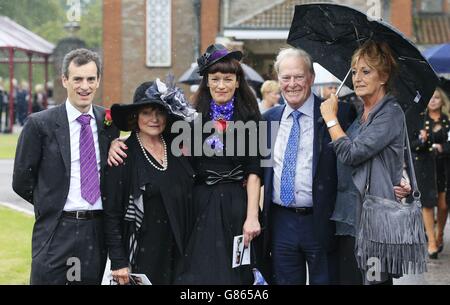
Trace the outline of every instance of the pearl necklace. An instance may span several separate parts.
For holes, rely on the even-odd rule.
[[[153,163],[147,154],[142,143],[138,134],[137,132],[136,135],[138,142],[145,157],[150,164],[155,168],[160,171],[164,171],[167,170],[168,165],[167,152],[167,148],[166,143],[162,135],[161,134],[160,138],[163,144],[164,150],[164,154],[163,165],[158,166]]]

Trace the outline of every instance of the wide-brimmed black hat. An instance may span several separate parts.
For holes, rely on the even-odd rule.
[[[151,81],[145,82],[136,88],[133,98],[133,104],[114,104],[111,108],[111,114],[113,122],[121,131],[130,131],[133,127],[135,121],[137,112],[141,107],[151,105],[153,104],[162,106],[166,110],[168,115],[174,120],[184,119],[182,120],[190,121],[196,117],[197,113],[189,104],[181,89],[177,87],[168,87],[158,79],[155,81]]]
[[[239,61],[242,59],[243,54],[239,51],[229,51],[226,47],[221,44],[212,44],[207,48],[205,53],[200,57],[197,60],[199,72],[200,75],[203,76],[206,70],[215,63],[225,58],[233,58]]]

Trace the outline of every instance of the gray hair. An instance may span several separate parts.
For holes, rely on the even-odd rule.
[[[287,58],[292,57],[294,57],[301,58],[304,62],[307,65],[308,69],[312,75],[316,75],[315,74],[313,66],[313,61],[311,57],[307,52],[302,49],[296,48],[286,48],[280,50],[275,61],[274,66],[276,73],[279,74],[279,69],[281,62]]]
[[[99,78],[102,72],[102,63],[100,58],[98,54],[90,50],[82,48],[80,48],[71,51],[65,55],[63,60],[62,67],[62,74],[67,78],[69,78],[69,65],[73,62],[77,67],[93,62],[97,65],[97,77]]]

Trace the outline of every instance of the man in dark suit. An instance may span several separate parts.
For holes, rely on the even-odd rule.
[[[269,122],[268,142],[271,147],[271,164],[265,167],[264,182],[264,201],[263,214],[266,231],[264,235],[264,245],[265,253],[271,256],[273,278],[274,284],[306,284],[306,263],[308,266],[310,284],[324,284],[335,283],[337,276],[337,267],[335,259],[334,225],[330,218],[333,212],[336,196],[337,177],[336,168],[336,156],[330,144],[331,140],[326,126],[321,119],[320,110],[321,100],[312,94],[311,87],[314,82],[314,72],[310,56],[301,49],[285,49],[280,52],[275,63],[275,68],[279,79],[282,96],[287,104],[270,109],[264,115],[264,119]],[[345,130],[355,118],[355,111],[346,104],[339,107],[339,119]],[[272,124],[277,126],[270,133]]]
[[[31,115],[28,119],[19,138],[14,166],[13,188],[16,193],[34,205],[36,219],[33,231],[32,248],[31,284],[100,284],[106,261],[106,251],[103,239],[102,204],[101,190],[103,182],[101,170],[106,164],[107,154],[111,140],[118,137],[119,132],[116,128],[105,124],[105,111],[102,107],[91,104],[99,85],[102,68],[99,56],[94,52],[84,49],[77,49],[67,54],[64,58],[62,68],[62,81],[68,96],[66,102],[53,108]]]

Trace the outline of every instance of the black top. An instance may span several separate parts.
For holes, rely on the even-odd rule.
[[[442,192],[443,187],[441,182],[445,183],[445,173],[446,169],[443,167],[448,167],[448,162],[444,162],[450,151],[450,145],[448,141],[448,134],[450,130],[448,117],[442,113],[438,121],[435,121],[429,117],[428,112],[421,113],[422,124],[417,125],[410,139],[411,149],[414,156],[414,163],[419,190],[421,191],[421,199],[423,207],[433,207],[437,205],[438,192]],[[422,142],[419,138],[421,128],[427,132],[427,141]],[[434,144],[441,144],[444,152],[440,153],[431,147]],[[441,130],[433,131],[438,124],[441,125]]]
[[[134,132],[126,142],[128,148],[128,157],[123,164],[117,167],[109,168],[106,181],[105,208],[105,235],[111,261],[111,269],[115,270],[129,266],[129,238],[135,230],[135,224],[124,219],[130,195],[137,199],[142,194],[144,213],[142,224],[137,234],[138,247],[135,264],[131,268],[134,273],[145,273],[153,284],[171,284],[173,280],[175,267],[183,253],[188,235],[192,226],[191,206],[192,198],[193,172],[184,157],[174,157],[170,151],[170,143],[168,143],[168,167],[166,171],[160,171],[153,167],[145,158],[137,141]],[[153,163],[158,164],[151,155],[147,152]],[[145,191],[141,190],[145,185]]]
[[[199,156],[192,157],[191,161],[196,174],[196,182],[193,194],[194,215],[196,215],[195,224],[186,249],[184,269],[179,271],[176,284],[252,284],[253,280],[252,268],[257,264],[258,237],[252,241],[252,263],[248,265],[232,268],[233,240],[235,236],[243,234],[242,230],[247,214],[247,195],[245,180],[249,174],[257,174],[262,180],[262,170],[260,166],[260,157],[258,151],[252,156],[250,147],[253,140],[257,148],[258,143],[257,128],[257,122],[252,123],[256,123],[246,131],[239,134],[241,142],[238,137],[239,131],[234,130],[234,141],[229,143],[225,135],[223,142],[224,146],[223,155],[219,154],[208,156],[204,153]],[[232,142],[234,146],[234,152],[232,156],[226,155],[226,149]],[[211,133],[202,133],[202,143],[213,134]],[[241,156],[235,154],[239,151],[243,152]],[[238,116],[234,115],[233,120],[238,120]]]

